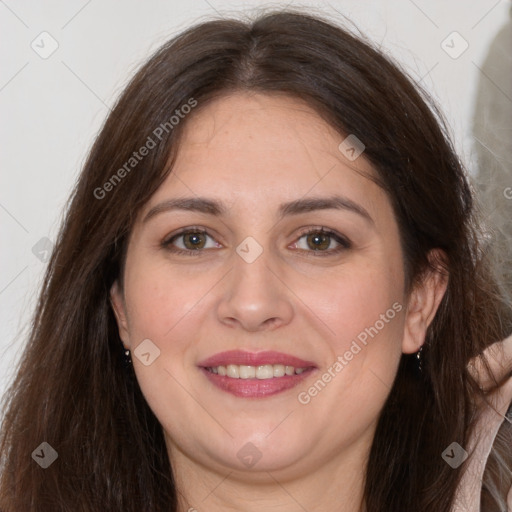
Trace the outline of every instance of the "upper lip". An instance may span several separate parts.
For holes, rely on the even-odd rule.
[[[316,366],[313,362],[304,360],[288,354],[274,351],[264,351],[255,353],[237,350],[231,350],[216,354],[200,362],[198,366],[206,368],[210,367],[225,366],[231,364],[253,366],[259,366],[269,364],[280,364],[297,368],[315,367]]]

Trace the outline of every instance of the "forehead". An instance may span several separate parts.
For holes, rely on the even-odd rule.
[[[268,151],[287,151],[301,144],[314,145],[318,147],[329,146],[333,138],[339,137],[335,130],[325,123],[311,106],[299,99],[290,96],[240,92],[219,98],[210,103],[203,109],[195,112],[185,127],[185,137],[188,145],[196,144],[245,151],[249,153],[260,149],[247,144],[251,140],[258,143],[264,143]]]
[[[346,158],[339,147],[346,137],[331,126],[306,102],[290,96],[242,92],[219,98],[193,113],[186,121],[177,157],[167,183],[169,187],[183,188],[187,184],[192,192],[213,192],[229,185],[234,192],[244,186],[255,194],[264,193],[269,200],[268,192],[275,190],[288,190],[292,196],[305,195],[309,190],[334,192],[333,187],[339,192],[354,190],[368,195],[382,194],[382,190],[367,177],[377,173],[363,155],[352,161]]]

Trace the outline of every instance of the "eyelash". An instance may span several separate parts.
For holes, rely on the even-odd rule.
[[[340,245],[337,248],[323,251],[297,249],[301,251],[305,252],[307,257],[324,257],[336,255],[352,247],[351,242],[345,237],[330,229],[322,227],[316,227],[312,228],[306,228],[300,231],[297,241],[310,234],[320,234],[327,235],[334,239]],[[166,250],[175,254],[191,256],[201,256],[205,249],[186,250],[178,248],[172,246],[172,243],[181,236],[188,234],[195,234],[206,235],[213,238],[204,228],[191,226],[183,229],[179,232],[164,240],[161,245]]]

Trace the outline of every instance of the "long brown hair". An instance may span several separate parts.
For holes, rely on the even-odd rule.
[[[381,413],[366,470],[365,503],[370,512],[450,512],[463,465],[453,470],[440,455],[454,441],[466,447],[474,419],[472,396],[480,391],[467,369],[469,359],[512,332],[512,315],[500,295],[491,270],[489,251],[482,248],[473,196],[463,168],[453,148],[440,112],[398,66],[371,44],[318,16],[287,10],[260,14],[254,21],[224,19],[201,22],[169,41],[143,66],[123,92],[97,138],[75,188],[49,265],[26,347],[15,379],[5,399],[1,447],[0,509],[4,512],[41,511],[177,511],[177,492],[160,425],[144,399],[132,369],[123,367],[122,346],[109,300],[110,285],[120,276],[128,237],[136,215],[172,169],[184,124],[213,99],[237,90],[290,95],[305,100],[341,134],[355,134],[365,145],[365,155],[378,172],[378,182],[388,194],[400,228],[408,290],[432,265],[427,256],[432,248],[441,248],[447,256],[444,266],[449,275],[448,288],[429,331],[423,351],[423,371],[419,373],[414,356],[403,355],[391,393]],[[45,441],[58,453],[58,459],[44,470],[30,456]],[[503,463],[494,474],[510,483],[510,468]],[[152,146],[144,157],[130,161],[143,145]]]

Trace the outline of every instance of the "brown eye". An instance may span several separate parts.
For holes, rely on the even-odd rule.
[[[182,235],[183,242],[185,247],[190,250],[203,249],[206,242],[206,238],[204,233],[198,232],[189,232]]]
[[[300,249],[305,255],[316,256],[332,256],[352,248],[351,242],[345,237],[334,231],[321,227],[323,228],[311,228],[303,231],[294,245],[294,249]]]
[[[309,247],[314,250],[321,250],[328,249],[331,241],[330,235],[322,232],[314,232],[307,235],[307,242]]]
[[[196,255],[200,255],[208,249],[213,249],[221,247],[207,231],[197,228],[182,229],[182,231],[168,238],[161,243],[162,247],[168,251],[178,254]]]

